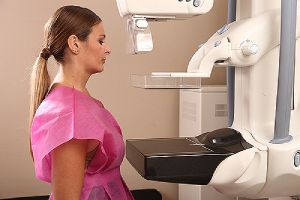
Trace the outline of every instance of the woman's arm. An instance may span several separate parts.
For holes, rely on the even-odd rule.
[[[85,162],[88,144],[88,140],[83,140],[73,139],[56,148],[51,152],[52,160],[52,180],[51,184],[53,196],[54,196],[54,200],[80,200],[81,191],[82,189],[85,170]]]

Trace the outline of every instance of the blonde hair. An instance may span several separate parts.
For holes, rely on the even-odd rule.
[[[31,128],[32,121],[36,111],[39,106],[45,97],[46,94],[50,85],[50,77],[47,68],[47,60],[41,56],[39,56],[33,66],[33,69],[31,74],[30,87],[30,100],[29,121],[29,127]],[[30,152],[33,159],[32,149],[30,148]],[[30,146],[31,148],[31,139],[30,141]]]
[[[44,32],[45,30],[44,36],[45,38],[44,47],[42,51],[34,63],[31,75],[30,86],[30,100],[29,123],[29,131],[31,135],[31,129],[33,120],[36,112],[39,106],[42,102],[46,96],[51,82],[49,74],[47,68],[47,61],[50,56],[53,55],[56,61],[60,63],[64,63],[64,58],[65,50],[68,46],[67,41],[70,35],[76,35],[80,41],[86,41],[91,31],[93,26],[101,22],[100,17],[90,10],[79,6],[70,6],[64,6],[58,9],[45,25]],[[33,155],[31,145],[31,136],[30,138],[30,152],[33,159]]]

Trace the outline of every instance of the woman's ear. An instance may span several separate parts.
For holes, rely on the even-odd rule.
[[[68,46],[71,52],[77,55],[79,52],[79,45],[80,47],[79,42],[79,40],[77,36],[75,35],[71,35],[71,37],[70,35],[68,39],[67,43],[68,41]]]

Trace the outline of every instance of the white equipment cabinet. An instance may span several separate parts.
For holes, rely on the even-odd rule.
[[[190,136],[191,137],[199,135],[203,133],[221,128],[227,127],[227,97],[226,86],[204,86],[200,89],[184,89],[180,90],[179,132],[180,137]],[[210,186],[203,186],[193,185],[179,184],[179,200],[232,200],[233,198],[227,197],[218,192]]]

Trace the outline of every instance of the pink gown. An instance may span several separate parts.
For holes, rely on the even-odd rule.
[[[132,200],[134,199],[128,188],[122,178],[120,172],[120,166],[124,157],[125,151],[121,130],[118,124],[112,115],[102,106],[101,102],[87,95],[80,91],[70,87],[64,86],[56,86],[46,97],[39,107],[33,120],[31,132],[31,138],[34,160],[36,177],[43,181],[51,183],[51,151],[60,145],[74,138],[79,139],[94,139],[99,140],[100,144],[93,158],[85,170],[84,181],[81,196],[81,200]],[[49,200],[53,199],[52,192],[51,194]]]

